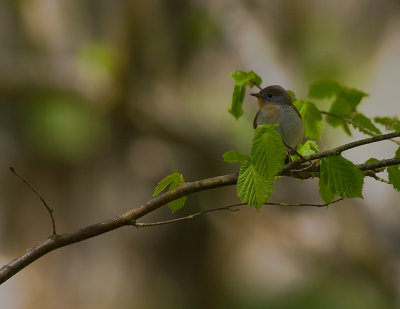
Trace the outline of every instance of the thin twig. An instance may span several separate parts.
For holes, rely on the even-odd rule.
[[[367,170],[369,171],[364,172],[365,175],[375,179],[375,180],[388,184],[390,184],[389,181],[378,176],[373,171]]]
[[[271,206],[292,207],[301,207],[305,206],[316,207],[325,207],[343,200],[345,198],[340,198],[331,202],[322,204],[301,203],[296,203],[292,204],[286,203],[281,203],[267,202],[262,205]],[[248,204],[240,203],[238,204],[230,205],[230,207],[241,206],[247,205]]]
[[[224,210],[231,211],[239,211],[239,209],[234,209],[233,207],[235,206],[227,206],[225,207],[215,208],[213,209],[202,211],[183,217],[173,219],[169,220],[155,222],[145,223],[141,222],[141,223],[134,221],[133,219],[131,225],[135,226],[136,227],[147,227],[152,226],[163,225],[177,222],[181,221],[190,220],[196,217],[207,213]]]
[[[311,161],[311,163],[303,168],[294,170],[292,171],[296,173],[307,171],[307,170],[312,168],[317,162],[317,160],[313,160],[315,161]]]
[[[245,206],[248,204],[240,203],[241,204],[236,204],[224,207],[216,208],[208,210],[202,211],[186,216],[168,220],[162,221],[145,223],[143,222],[137,222],[134,220],[131,221],[131,225],[138,228],[141,227],[149,227],[153,226],[164,225],[178,222],[182,221],[191,220],[198,216],[208,213],[217,211],[226,210],[235,212],[241,210],[233,207]],[[298,203],[294,204],[284,203],[279,203],[267,202],[262,205],[269,206],[294,207],[308,206],[317,207],[325,207],[343,200],[343,197],[328,203],[322,204]]]
[[[27,180],[17,173],[13,167],[10,167],[10,171],[16,176],[26,185],[27,185],[30,190],[39,198],[49,214],[51,218],[52,226],[52,232],[53,236],[57,236],[56,227],[55,221],[53,213],[53,209],[51,208],[40,194]]]
[[[324,114],[344,121],[358,128],[362,131],[364,131],[373,136],[379,136],[379,134],[357,123],[351,119],[329,112],[323,111],[321,111],[321,114]],[[396,145],[400,145],[400,141],[392,139],[388,139],[392,142],[398,144]]]

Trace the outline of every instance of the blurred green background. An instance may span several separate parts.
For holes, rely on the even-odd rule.
[[[6,263],[51,234],[50,221],[40,202],[7,168],[12,166],[32,183],[54,209],[59,232],[67,232],[117,215],[149,199],[157,182],[172,171],[179,171],[189,181],[235,172],[238,167],[222,163],[221,153],[234,148],[248,153],[252,136],[252,120],[257,108],[254,98],[246,96],[244,117],[237,122],[228,112],[233,86],[230,74],[235,70],[253,70],[263,77],[263,85],[278,84],[294,91],[298,97],[306,97],[309,83],[321,78],[330,78],[370,93],[359,109],[369,116],[400,115],[398,92],[400,84],[400,3],[396,0],[281,1],[173,0],[128,1],[3,0],[0,5],[0,263]],[[366,179],[363,199],[352,199],[326,209],[265,207],[258,213],[252,208],[233,213],[213,213],[189,222],[143,229],[125,228],[56,251],[38,260],[0,287],[1,308],[257,308],[400,308],[400,196],[391,187]],[[238,202],[234,186],[196,194],[188,198],[186,208],[172,216],[166,206],[142,219],[147,222],[171,218]],[[314,179],[300,182],[290,179],[279,179],[271,200],[281,202],[319,203],[318,184]],[[384,142],[344,153],[347,158],[360,163],[371,157],[391,158],[396,150],[394,143]],[[331,148],[353,139],[325,128],[321,149]]]

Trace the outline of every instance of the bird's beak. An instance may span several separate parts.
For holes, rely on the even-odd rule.
[[[251,95],[258,98],[261,97],[259,93],[252,93],[249,95]]]

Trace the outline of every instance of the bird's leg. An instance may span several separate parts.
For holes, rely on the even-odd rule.
[[[287,144],[283,141],[284,145],[289,149],[288,154],[289,158],[289,162],[291,162],[291,158],[290,156],[291,154],[295,154],[304,161],[305,159],[300,153],[299,154],[295,148],[293,148]]]

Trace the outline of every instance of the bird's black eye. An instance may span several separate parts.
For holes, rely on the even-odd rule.
[[[268,93],[267,96],[267,98],[272,98],[274,96],[270,93]]]

